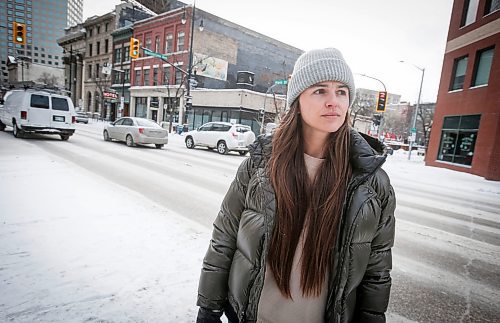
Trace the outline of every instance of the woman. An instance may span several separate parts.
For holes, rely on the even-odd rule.
[[[355,87],[351,70],[337,49],[328,48],[306,52],[297,59],[289,85],[287,101],[288,110],[273,136],[259,137],[253,145],[250,157],[242,163],[226,195],[214,224],[213,236],[203,263],[198,295],[198,322],[219,322],[223,311],[231,322],[384,322],[390,291],[391,249],[394,238],[394,221],[395,197],[387,175],[380,167],[386,159],[383,145],[375,139],[362,135],[350,128],[347,115],[355,96]]]

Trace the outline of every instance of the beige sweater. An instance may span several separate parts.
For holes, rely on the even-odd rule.
[[[303,297],[300,285],[301,265],[301,257],[303,249],[303,235],[302,233],[295,252],[290,280],[290,286],[292,299],[283,297],[277,285],[271,270],[267,264],[262,294],[259,301],[257,319],[257,323],[305,323],[316,323],[323,322],[323,318],[326,304],[328,279],[324,280],[322,291],[319,297]],[[320,167],[324,160],[315,158],[308,155],[304,154],[305,162],[310,180],[313,181],[318,168]]]

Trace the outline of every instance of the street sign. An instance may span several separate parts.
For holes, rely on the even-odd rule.
[[[287,85],[288,81],[286,80],[275,80],[274,83],[276,85]]]
[[[411,128],[411,133],[413,133],[411,134],[416,133],[416,128]]]
[[[151,51],[150,49],[144,48],[143,47],[144,54],[150,56],[156,57],[164,60],[168,60],[167,59],[170,55],[161,54],[156,52]]]

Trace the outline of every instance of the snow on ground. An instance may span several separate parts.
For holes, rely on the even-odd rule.
[[[39,322],[193,322],[196,314],[196,292],[201,263],[211,235],[207,228],[157,206],[135,193],[94,176],[59,159],[46,155],[35,147],[22,147],[25,151],[5,154],[5,146],[0,157],[0,211],[0,321]],[[24,281],[27,276],[40,278]]]

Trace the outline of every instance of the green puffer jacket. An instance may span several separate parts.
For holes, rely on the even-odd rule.
[[[344,204],[344,213],[339,224],[340,228],[329,276],[329,288],[324,322],[385,322],[385,312],[388,306],[391,283],[390,273],[392,266],[391,248],[394,241],[395,217],[395,196],[387,175],[380,167],[386,159],[385,146],[375,139],[351,130],[351,163],[353,172]],[[259,299],[263,286],[269,244],[273,229],[276,203],[274,191],[265,170],[271,151],[271,137],[259,137],[253,147],[250,157],[242,163],[222,203],[220,211],[214,223],[213,236],[204,260],[199,285],[197,306],[218,311],[229,303],[237,314],[240,322],[256,322]]]

